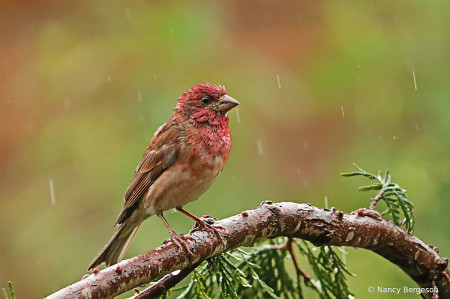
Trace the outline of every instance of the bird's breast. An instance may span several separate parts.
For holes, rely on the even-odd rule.
[[[208,162],[203,164],[198,161],[193,163],[183,163],[183,161],[179,161],[169,169],[162,174],[149,189],[144,200],[144,208],[149,216],[159,212],[173,209],[177,207],[181,207],[198,198],[210,188],[220,174],[225,163],[221,156],[217,156]]]
[[[187,142],[189,150],[189,157],[192,159],[199,159],[200,164],[204,164],[205,167],[210,167],[215,164],[210,162],[217,157],[221,159],[226,163],[230,154],[231,144],[232,139],[227,125],[225,123],[224,126],[208,126],[197,128],[192,128],[188,134],[189,138]]]

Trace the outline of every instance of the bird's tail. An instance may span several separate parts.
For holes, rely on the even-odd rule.
[[[89,266],[88,271],[98,266],[105,261],[106,267],[113,265],[117,263],[121,260],[129,245],[140,225],[140,224],[124,222],[117,231],[111,239],[98,254],[94,259]]]

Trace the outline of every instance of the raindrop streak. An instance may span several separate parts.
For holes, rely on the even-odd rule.
[[[257,141],[258,151],[260,155],[264,155],[263,154],[262,144],[261,141]]]
[[[236,106],[235,112],[236,110],[237,118],[238,123],[240,123],[240,118],[238,109]]]
[[[131,17],[131,13],[129,8],[127,7],[125,10],[125,15],[127,20],[129,20]]]
[[[278,83],[279,88],[281,88],[280,80],[279,75],[277,75]]]
[[[154,77],[156,81],[156,74],[154,74]]]
[[[109,83],[111,83],[111,79],[109,75],[107,78],[108,78]]]
[[[49,181],[50,190],[51,200],[52,205],[55,205],[55,201],[54,188],[53,181],[51,178]]]
[[[344,113],[343,107],[341,105],[341,108],[343,116],[345,116]]]
[[[328,209],[328,200],[327,196],[324,197],[325,205],[325,209]]]
[[[413,70],[413,76],[414,80],[415,90],[417,90],[417,86],[416,81],[415,73]]]
[[[70,98],[66,97],[63,98],[63,103],[65,108],[69,108],[70,106]]]
[[[307,140],[303,140],[303,145],[306,150],[310,149],[309,148],[309,144]]]
[[[138,98],[139,102],[142,102],[142,98],[140,90],[138,93]]]
[[[171,30],[171,33],[174,34],[173,30]]]

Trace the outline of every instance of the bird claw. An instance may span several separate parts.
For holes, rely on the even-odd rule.
[[[171,241],[176,244],[179,248],[183,249],[187,254],[190,262],[191,260],[195,258],[195,256],[189,248],[188,244],[186,243],[186,239],[188,239],[195,240],[195,239],[189,236],[186,236],[182,234],[178,235],[179,234],[171,234]]]
[[[208,230],[213,232],[219,239],[222,244],[225,245],[223,238],[219,232],[218,229],[220,229],[224,231],[222,234],[226,235],[224,236],[229,236],[229,234],[227,233],[225,228],[220,226],[213,226],[209,224],[202,220],[200,221],[196,227],[193,228],[191,232],[193,232],[201,230]]]

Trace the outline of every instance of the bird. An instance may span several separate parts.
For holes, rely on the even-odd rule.
[[[89,265],[88,270],[95,269],[103,263],[108,267],[117,263],[121,260],[141,223],[153,215],[157,215],[162,221],[170,233],[172,241],[192,255],[185,242],[182,234],[178,235],[170,226],[163,215],[163,211],[176,210],[192,218],[198,225],[197,229],[205,229],[212,230],[218,235],[217,229],[185,210],[183,206],[197,199],[210,188],[219,176],[230,155],[231,144],[232,140],[228,124],[228,112],[241,103],[228,95],[224,86],[211,84],[204,80],[202,84],[193,86],[187,90],[179,97],[170,117],[155,133],[144,153],[142,159],[138,165],[124,196],[124,204],[115,224],[119,226],[118,230]]]

